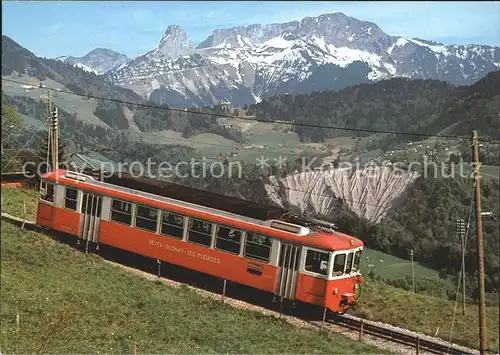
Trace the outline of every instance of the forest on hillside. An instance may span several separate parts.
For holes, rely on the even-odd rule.
[[[473,179],[433,177],[420,177],[401,199],[402,202],[395,206],[379,224],[373,224],[354,215],[348,211],[332,214],[329,219],[334,220],[341,230],[352,233],[360,238],[370,247],[408,259],[410,250],[414,250],[415,260],[423,262],[439,270],[443,278],[455,278],[461,265],[461,245],[456,233],[456,219],[461,218],[467,222],[473,196]],[[499,270],[500,262],[498,252],[500,246],[498,236],[499,224],[498,220],[491,223],[485,223],[483,230],[485,259],[486,291],[500,293]],[[468,237],[466,257],[467,288],[470,295],[477,298],[477,252],[475,236],[474,213],[471,217],[472,228]],[[481,179],[482,211],[492,211],[495,216],[499,216],[499,198],[500,184],[497,179]]]
[[[244,143],[244,136],[239,129],[232,127],[225,127],[218,124],[216,116],[203,115],[201,110],[193,108],[192,111],[201,113],[181,112],[175,112],[160,108],[154,108],[138,106],[134,106],[132,119],[141,132],[148,133],[166,130],[172,130],[176,132],[181,132],[183,137],[187,139],[197,134],[204,133],[213,133],[240,143]],[[86,132],[90,129],[92,133],[88,137],[89,143],[96,137],[109,143],[107,137],[115,135],[122,130],[130,129],[130,123],[124,113],[122,106],[116,102],[104,100],[97,100],[97,106],[93,114],[109,126],[105,128],[100,126],[88,125],[80,121],[74,113],[69,113],[59,108],[59,114],[64,120],[65,124],[78,129],[82,132]],[[46,120],[47,112],[47,102],[43,100],[35,100],[26,96],[12,96],[3,94],[8,104],[16,106],[19,112],[42,122]],[[230,112],[218,105],[210,108],[206,108],[203,112],[208,113],[228,114]],[[84,145],[85,137],[77,141]],[[120,132],[126,136],[128,132]],[[77,131],[73,134],[79,135]]]
[[[412,80],[401,78],[380,81],[372,84],[363,84],[347,88],[338,92],[330,91],[316,92],[296,96],[288,95],[277,96],[249,106],[249,114],[255,114],[258,119],[292,121],[311,125],[334,126],[340,129],[322,129],[298,126],[293,127],[302,141],[321,142],[328,138],[350,135],[355,136],[369,136],[370,132],[349,132],[340,128],[345,128],[437,134],[446,129],[446,134],[461,135],[470,135],[471,129],[478,129],[482,137],[496,140],[500,139],[500,118],[498,109],[500,105],[500,71],[491,73],[471,86],[458,87],[436,80]],[[422,139],[421,137],[396,135],[388,137],[380,142],[379,148],[385,149],[397,142]]]

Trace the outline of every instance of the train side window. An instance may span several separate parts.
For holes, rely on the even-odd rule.
[[[184,217],[180,215],[166,211],[162,211],[161,229],[160,233],[164,235],[178,239],[182,239],[184,231]]]
[[[272,244],[272,240],[270,237],[259,235],[255,233],[251,232],[247,232],[247,236],[246,241],[244,252],[244,256],[247,257],[267,262],[269,263]]]
[[[213,225],[208,222],[190,218],[188,228],[188,235],[187,237],[188,241],[210,247],[211,241],[211,236]]]
[[[53,202],[54,200],[54,184],[48,183],[44,181],[42,181],[40,185],[40,199],[49,202]]]
[[[76,211],[77,207],[77,200],[78,190],[72,188],[66,187],[65,190],[65,200],[64,204],[65,208],[70,209]]]
[[[216,240],[215,244],[215,248],[218,249],[235,254],[239,254],[241,242],[241,235],[242,235],[241,231],[229,227],[223,226],[217,226]]]
[[[354,258],[353,269],[352,271],[355,272],[359,271],[360,268],[361,258],[362,251],[360,250],[358,250],[355,254]]]
[[[344,272],[346,258],[346,254],[337,254],[335,257],[334,262],[332,276],[341,276]]]
[[[305,263],[305,270],[314,273],[322,275],[328,275],[328,268],[329,254],[325,252],[316,251],[312,250],[307,250],[306,258]]]
[[[111,220],[121,223],[129,225],[131,224],[132,216],[132,204],[124,201],[113,199],[111,209]]]
[[[139,228],[154,232],[157,230],[158,210],[153,208],[137,205],[136,212],[135,226]]]

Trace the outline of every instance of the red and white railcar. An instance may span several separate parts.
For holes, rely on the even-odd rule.
[[[355,304],[359,285],[362,281],[360,265],[363,242],[351,236],[334,231],[294,224],[279,220],[261,220],[140,191],[95,180],[90,176],[62,170],[58,170],[44,175],[41,182],[41,194],[38,207],[37,223],[47,228],[66,233],[93,243],[104,244],[208,274],[259,289],[293,301],[299,301],[325,307],[334,312],[342,313]]]

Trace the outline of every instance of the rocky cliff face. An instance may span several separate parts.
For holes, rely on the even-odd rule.
[[[269,183],[265,187],[269,197],[276,203],[281,206],[293,205],[299,207],[302,212],[306,212],[327,215],[331,212],[337,210],[342,203],[346,203],[352,211],[359,216],[376,223],[380,221],[394,204],[418,176],[416,173],[396,172],[389,167],[382,167],[378,166],[359,170],[341,169],[320,170],[293,174],[281,179],[271,177]]]
[[[175,25],[171,25],[167,27],[167,28],[157,47],[151,52],[149,52],[149,55],[159,57],[166,59],[175,59],[183,56],[187,56],[193,53],[193,49],[191,41],[187,37],[187,33],[180,27]]]

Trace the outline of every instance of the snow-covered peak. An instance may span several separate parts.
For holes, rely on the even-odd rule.
[[[73,64],[73,66],[80,68],[87,72],[92,73],[96,75],[100,75],[99,74],[95,69],[91,68],[88,66],[84,64],[78,62],[78,63]]]
[[[250,39],[239,34],[233,37],[229,37],[225,39],[220,43],[213,47],[214,48],[222,48],[231,49],[253,47],[255,46]]]
[[[416,40],[418,39],[411,39],[408,41],[410,41],[422,47],[426,47],[430,49],[432,51],[436,53],[442,54],[446,56],[450,55],[445,45],[439,44],[435,42]],[[436,44],[431,44],[431,43],[435,43]]]
[[[95,48],[85,55],[86,56],[81,57],[63,56],[55,58],[57,60],[63,61],[72,65],[77,66],[89,72],[94,72],[98,75],[103,74],[125,63],[129,60],[127,56],[121,53],[105,48]]]
[[[406,39],[402,37],[400,37],[388,48],[387,52],[389,55],[392,54],[393,51],[395,47],[403,47],[410,42]]]
[[[60,57],[56,57],[53,59],[60,61],[66,61],[66,59],[71,58],[73,57],[67,56],[58,56]]]
[[[284,33],[265,42],[261,45],[261,48],[265,48],[269,47],[273,48],[282,49],[289,48],[300,41],[300,38],[288,31],[285,31]]]
[[[177,25],[169,25],[166,29],[160,41],[160,43],[168,39],[169,38],[173,38],[182,37],[186,39],[187,39],[187,35],[183,28]]]
[[[449,52],[448,47],[440,43],[413,38],[398,37],[396,41],[387,49],[387,54],[392,55],[396,47],[403,48],[409,44],[414,47],[419,47],[422,49],[428,49],[433,53],[438,56],[440,55],[447,56],[451,55],[450,50]]]
[[[192,54],[193,50],[191,41],[188,38],[186,33],[180,26],[174,25],[169,25],[166,30],[159,43],[155,49],[156,54],[160,55],[164,58],[174,59],[180,57]]]

